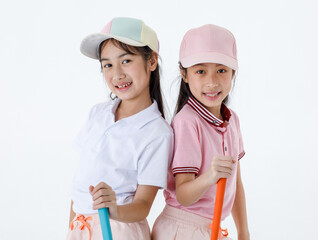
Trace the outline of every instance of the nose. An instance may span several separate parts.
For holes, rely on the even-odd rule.
[[[121,80],[121,79],[125,78],[125,74],[121,66],[119,64],[118,66],[114,66],[113,77],[114,80],[117,81]]]
[[[206,82],[208,86],[213,87],[218,85],[219,83],[217,74],[213,73],[210,73],[207,78]]]

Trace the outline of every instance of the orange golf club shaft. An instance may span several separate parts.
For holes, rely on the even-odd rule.
[[[214,212],[212,226],[211,240],[218,240],[218,233],[219,233],[221,217],[223,205],[224,196],[226,184],[226,178],[222,178],[218,181],[217,186],[216,196],[215,203]]]

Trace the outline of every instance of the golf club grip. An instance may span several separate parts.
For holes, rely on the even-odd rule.
[[[101,228],[102,232],[103,240],[111,240],[113,239],[112,236],[110,224],[109,217],[109,213],[107,208],[100,208],[102,209],[98,209],[99,216],[100,220]]]
[[[212,227],[211,240],[218,240],[218,236],[220,225],[222,211],[223,205],[224,196],[226,184],[226,178],[222,178],[218,181],[217,186],[216,196],[213,218]]]

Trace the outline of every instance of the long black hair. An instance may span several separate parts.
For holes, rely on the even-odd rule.
[[[99,58],[100,62],[101,60],[100,54],[102,49],[107,43],[107,42],[111,42],[116,46],[130,54],[134,55],[138,54],[141,55],[144,60],[145,64],[145,68],[146,66],[146,62],[152,57],[155,52],[147,46],[141,47],[137,47],[126,44],[112,38],[106,40],[100,44],[99,49]],[[149,87],[150,95],[151,98],[156,100],[157,104],[158,104],[158,108],[161,113],[163,118],[165,118],[163,102],[160,83],[160,67],[158,62],[156,69],[155,70],[151,72],[150,79]]]

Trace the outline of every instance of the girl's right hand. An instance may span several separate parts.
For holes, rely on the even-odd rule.
[[[116,195],[115,193],[110,186],[103,182],[101,182],[95,186],[96,187],[92,186],[89,187],[89,191],[92,196],[93,202],[93,209],[98,210],[96,209],[104,208],[108,208],[109,212],[110,218],[115,219],[118,217]]]
[[[212,161],[211,164],[209,171],[209,184],[213,185],[217,183],[218,182],[220,178],[227,178],[231,177],[232,173],[233,165],[236,161],[233,157],[229,156],[215,156]]]

